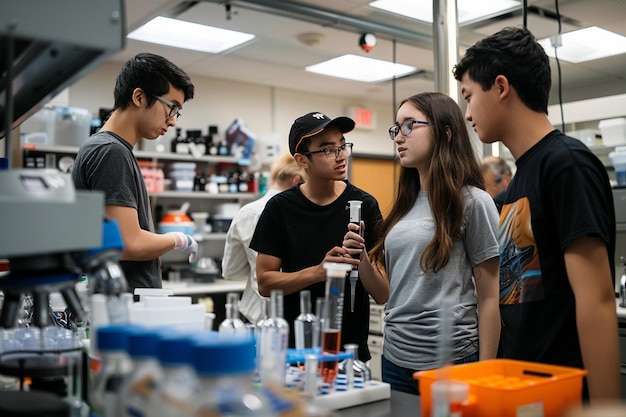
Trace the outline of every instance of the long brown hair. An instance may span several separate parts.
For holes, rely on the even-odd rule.
[[[409,102],[425,115],[433,129],[434,137],[428,169],[424,177],[429,202],[435,225],[435,235],[421,255],[420,264],[424,271],[432,270],[436,272],[447,264],[456,237],[460,230],[464,209],[463,188],[467,186],[474,186],[484,189],[484,185],[479,162],[469,136],[462,112],[457,103],[444,93],[428,92],[414,95],[402,101],[400,105]],[[389,214],[382,223],[380,238],[371,251],[370,257],[378,266],[384,268],[384,239],[396,223],[409,212],[414,205],[421,187],[419,172],[414,168],[401,167],[394,203]]]

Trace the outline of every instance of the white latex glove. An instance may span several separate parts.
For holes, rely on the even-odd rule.
[[[190,264],[194,262],[197,256],[198,250],[198,245],[196,241],[189,235],[185,234],[181,232],[170,232],[174,239],[175,243],[174,250],[183,252],[190,253],[189,260]]]

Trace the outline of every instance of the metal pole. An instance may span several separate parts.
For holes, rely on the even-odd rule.
[[[452,67],[458,60],[458,31],[457,4],[456,0],[433,0],[433,32],[434,74],[435,88],[437,91],[444,92],[450,95],[455,101],[459,102],[458,84],[452,75]]]

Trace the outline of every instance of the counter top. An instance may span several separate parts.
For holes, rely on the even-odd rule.
[[[389,399],[369,403],[362,405],[334,411],[334,414],[340,417],[391,417],[406,416],[421,417],[421,406],[420,397],[418,396],[397,391],[391,390]]]
[[[245,281],[233,281],[222,279],[216,279],[215,281],[210,283],[180,282],[175,282],[163,281],[163,288],[173,290],[173,295],[213,294],[218,293],[241,292],[245,289],[246,283]]]

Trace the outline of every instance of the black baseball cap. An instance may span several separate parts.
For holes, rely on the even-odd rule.
[[[289,148],[292,155],[298,152],[300,146],[304,139],[319,133],[329,126],[337,126],[343,134],[352,131],[355,126],[355,122],[351,118],[342,116],[332,119],[320,112],[312,112],[296,119],[292,125],[289,136]]]

